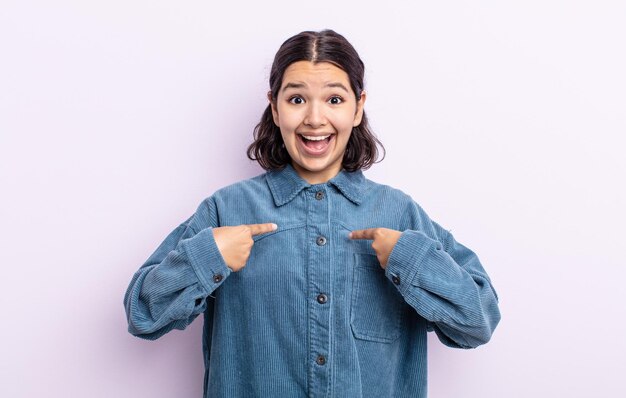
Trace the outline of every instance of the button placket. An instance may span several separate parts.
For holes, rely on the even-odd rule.
[[[308,263],[309,271],[307,275],[307,296],[311,298],[313,305],[309,306],[308,322],[309,328],[309,358],[310,363],[309,374],[310,396],[323,395],[330,381],[330,369],[327,356],[330,351],[329,338],[332,331],[330,298],[332,282],[332,259],[334,248],[329,245],[332,233],[329,223],[329,206],[328,185],[320,184],[308,188],[306,193],[307,207],[307,240],[310,246]]]

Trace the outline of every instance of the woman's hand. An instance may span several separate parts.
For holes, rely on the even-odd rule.
[[[213,228],[213,235],[218,248],[228,267],[235,272],[239,271],[245,266],[254,242],[252,236],[265,233],[270,232],[276,229],[278,225],[271,223],[264,224],[254,224],[234,226],[226,226]]]
[[[349,235],[349,239],[360,239],[373,240],[372,247],[376,253],[377,258],[383,269],[385,269],[390,255],[393,248],[401,236],[401,232],[396,230],[380,227],[382,228],[372,228],[352,231]]]

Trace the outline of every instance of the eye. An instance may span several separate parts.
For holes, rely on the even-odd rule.
[[[293,96],[295,97],[291,97],[289,100],[290,103],[298,105],[304,103],[304,101],[301,97],[297,96]]]
[[[336,105],[340,104],[344,101],[343,100],[341,97],[337,96],[334,96],[330,98],[329,101],[331,104]]]

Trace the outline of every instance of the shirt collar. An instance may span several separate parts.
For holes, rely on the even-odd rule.
[[[298,175],[296,171],[291,164],[287,164],[284,168],[276,170],[271,170],[267,172],[267,181],[275,202],[276,206],[281,206],[292,200],[303,189],[312,185]],[[337,175],[328,181],[328,183],[334,185],[344,196],[357,205],[359,205],[362,201],[365,190],[365,177],[361,170],[349,172],[342,169]]]

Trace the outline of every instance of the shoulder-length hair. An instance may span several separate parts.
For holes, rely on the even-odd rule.
[[[309,31],[304,31],[286,40],[281,46],[275,56],[271,69],[269,83],[273,101],[277,98],[282,82],[285,71],[291,64],[300,61],[309,61],[314,63],[328,62],[333,64],[346,72],[357,101],[360,99],[364,86],[364,64],[355,49],[342,35],[327,29],[319,32]],[[254,131],[254,142],[247,148],[247,155],[249,159],[258,161],[261,167],[266,170],[282,168],[292,161],[284,145],[280,129],[273,121],[271,105],[268,105]],[[342,161],[342,167],[348,171],[355,171],[361,169],[367,169],[374,163],[378,162],[378,145],[382,149],[384,158],[384,147],[371,130],[364,110],[361,123],[352,130]]]

